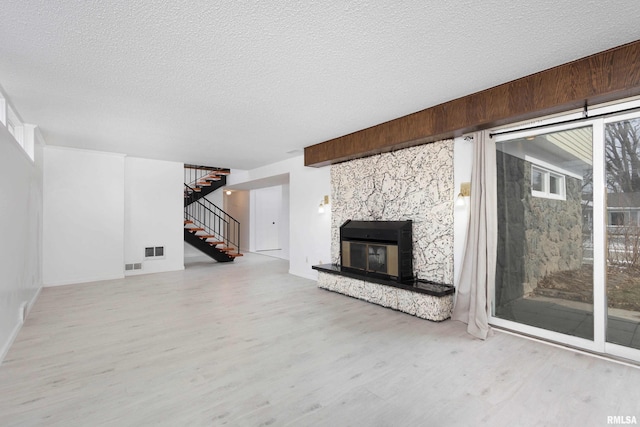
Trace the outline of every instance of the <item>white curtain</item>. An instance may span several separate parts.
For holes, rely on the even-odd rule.
[[[488,320],[490,310],[489,301],[489,292],[494,288],[496,261],[497,228],[496,156],[495,143],[485,132],[476,132],[473,136],[473,158],[471,184],[470,209],[470,217],[455,305],[452,318],[467,323],[467,331],[474,336],[485,340],[491,333]]]

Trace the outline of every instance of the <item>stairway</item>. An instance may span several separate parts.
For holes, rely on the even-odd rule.
[[[210,167],[184,164],[185,202],[185,206],[196,201],[201,199],[212,192],[226,185],[226,177],[230,174],[230,170],[225,168]]]
[[[226,184],[226,177],[229,173],[228,169],[189,165],[185,165],[184,216],[184,241],[219,262],[230,262],[243,255],[240,251],[240,223],[224,211],[204,197]]]

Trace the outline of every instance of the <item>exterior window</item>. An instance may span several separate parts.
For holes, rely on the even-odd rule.
[[[549,177],[549,192],[552,194],[560,194],[560,182],[562,178],[552,174],[550,174]]]
[[[628,221],[626,219],[625,213],[623,212],[610,212],[609,215],[609,225],[614,226],[622,226],[626,225]]]
[[[544,192],[544,174],[540,169],[533,167],[532,168],[532,179],[531,177],[532,185],[532,190],[540,192]]]
[[[532,165],[531,174],[531,182],[532,196],[537,197],[564,200],[566,199],[565,176],[561,174],[536,166]]]

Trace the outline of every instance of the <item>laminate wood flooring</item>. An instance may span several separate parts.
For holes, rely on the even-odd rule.
[[[0,426],[142,426],[146,425],[191,426],[586,426],[607,425],[607,416],[635,416],[640,423],[640,369],[499,332],[484,342],[465,334],[465,325],[452,321],[435,323],[317,288],[315,282],[287,274],[287,261],[249,253],[232,263],[199,262],[188,265],[184,271],[130,277],[117,280],[44,289],[0,368]]]

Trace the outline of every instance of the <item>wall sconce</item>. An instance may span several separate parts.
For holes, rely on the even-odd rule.
[[[329,205],[329,196],[327,195],[325,195],[321,201],[320,205],[319,203],[318,212],[319,214],[323,214],[325,211],[325,205]]]
[[[460,184],[460,191],[456,199],[455,205],[459,207],[465,206],[465,197],[470,197],[471,187],[471,183],[469,182],[464,182]]]
[[[227,196],[228,194],[228,196],[232,194],[232,191],[230,190],[225,190],[227,191],[225,192]]]

